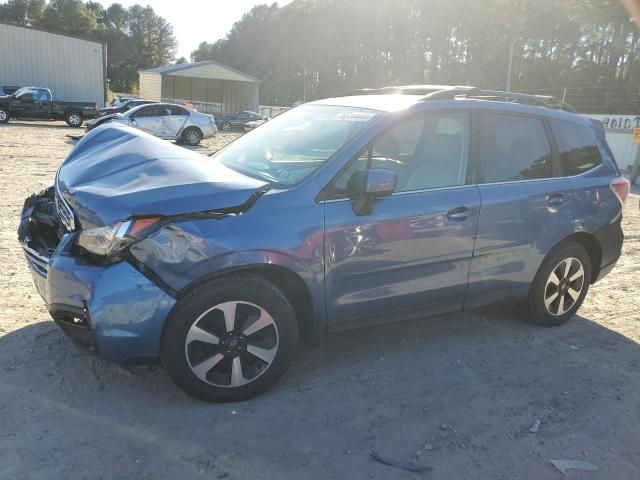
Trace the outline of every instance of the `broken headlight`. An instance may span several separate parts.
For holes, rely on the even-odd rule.
[[[159,217],[145,217],[116,223],[115,225],[94,228],[80,231],[76,244],[92,254],[107,257],[114,257],[121,253],[137,240],[154,224],[161,218]]]

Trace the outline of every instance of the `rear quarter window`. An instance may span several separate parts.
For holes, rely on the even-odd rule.
[[[600,151],[597,145],[595,134],[589,127],[566,121],[551,118],[550,123],[558,148],[562,172],[566,176],[571,176],[586,172],[596,167],[602,163],[602,159]]]

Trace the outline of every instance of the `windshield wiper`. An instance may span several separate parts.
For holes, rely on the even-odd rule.
[[[275,187],[284,188],[288,188],[290,185],[281,182],[277,178],[263,172],[256,172],[256,171],[244,168],[236,164],[229,164],[220,162],[225,166],[240,173],[259,180],[267,181],[270,186]]]

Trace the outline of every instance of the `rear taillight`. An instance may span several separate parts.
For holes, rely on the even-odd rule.
[[[630,191],[630,181],[623,177],[616,177],[611,181],[610,188],[616,195],[623,205],[629,195]]]

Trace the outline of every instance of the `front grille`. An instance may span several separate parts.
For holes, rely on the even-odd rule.
[[[30,265],[31,265],[35,272],[46,278],[47,276],[47,271],[46,267],[48,263],[49,259],[43,256],[34,250],[30,248],[25,244],[23,244],[23,250],[25,254]]]
[[[55,204],[57,213],[60,220],[68,232],[75,230],[75,218],[73,212],[64,199],[60,194],[56,187],[55,194]]]

